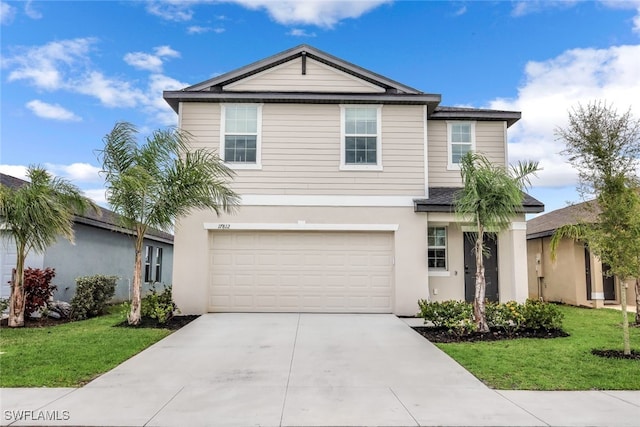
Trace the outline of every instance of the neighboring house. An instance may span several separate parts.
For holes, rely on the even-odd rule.
[[[88,211],[83,215],[75,215],[74,222],[75,245],[61,237],[42,254],[30,252],[25,267],[40,268],[51,267],[55,269],[56,275],[52,283],[59,287],[53,298],[69,301],[74,297],[76,285],[75,279],[80,276],[99,274],[119,276],[114,301],[129,300],[134,264],[134,242],[132,234],[118,225],[118,215],[111,211],[101,207],[101,212]],[[155,230],[148,234],[145,243],[145,252],[143,260],[143,281],[148,283],[156,281],[170,285],[173,271],[173,235]],[[4,238],[0,244],[0,275],[2,282],[0,289],[0,298],[9,298],[11,273],[16,263],[16,250],[14,242]],[[20,179],[0,173],[1,184],[9,187],[16,188],[27,183]]]
[[[454,194],[461,186],[459,160],[469,149],[484,153],[497,165],[507,164],[507,128],[521,118],[518,112],[442,107],[440,95],[424,93],[303,44],[250,65],[178,91],[164,91],[164,98],[178,114],[180,126],[194,136],[193,146],[215,149],[237,174],[230,186],[243,197],[237,214],[216,216],[213,211],[199,211],[179,220],[175,232],[174,298],[183,313],[272,311],[279,312],[364,312],[415,315],[419,298],[464,300],[472,294],[475,261],[465,234],[474,229],[472,224],[460,224],[453,212]],[[525,212],[542,212],[543,204],[529,197],[509,228],[494,240],[492,267],[487,269],[490,299],[523,301],[527,296]]]
[[[599,308],[607,304],[619,304],[620,298],[619,289],[614,278],[606,275],[609,267],[592,254],[583,242],[578,242],[568,238],[562,239],[557,248],[556,261],[551,260],[550,241],[555,230],[565,225],[595,221],[597,213],[592,202],[585,202],[553,211],[527,221],[527,237],[529,292],[529,297],[581,306]],[[631,306],[635,300],[635,286],[631,282],[627,289],[627,301]]]

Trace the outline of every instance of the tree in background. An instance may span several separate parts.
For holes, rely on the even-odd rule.
[[[219,215],[221,211],[232,212],[240,199],[228,186],[228,181],[233,177],[233,173],[214,152],[205,149],[189,150],[190,134],[178,129],[155,130],[140,147],[136,139],[137,131],[132,124],[120,121],[104,139],[104,149],[99,152],[107,188],[106,198],[113,210],[121,215],[122,225],[134,232],[135,258],[131,308],[128,318],[129,325],[137,325],[141,319],[141,296],[142,254],[144,237],[150,227],[171,232],[176,219],[186,214],[193,209],[212,209]]]
[[[472,222],[476,229],[475,234],[474,250],[476,261],[474,308],[474,318],[478,331],[485,333],[489,331],[485,313],[485,303],[486,285],[484,259],[487,252],[484,237],[486,232],[499,232],[507,229],[522,205],[524,197],[523,189],[530,185],[530,176],[535,174],[539,170],[537,162],[520,162],[508,169],[491,163],[486,157],[480,154],[469,152],[461,159],[461,174],[464,187],[458,192],[455,205],[455,210],[462,220]]]
[[[568,155],[569,161],[579,172],[578,190],[584,198],[595,196],[597,212],[594,222],[562,227],[555,232],[551,242],[553,254],[561,238],[567,237],[586,242],[593,253],[604,263],[610,265],[610,274],[616,277],[620,287],[619,292],[622,308],[624,354],[630,354],[626,292],[626,280],[636,280],[636,307],[640,309],[640,186],[638,174],[640,163],[640,120],[634,119],[629,110],[621,115],[612,107],[603,102],[594,102],[584,106],[580,105],[569,112],[568,127],[556,129],[556,135],[566,143],[563,153]],[[639,312],[635,322],[640,321]]]
[[[24,327],[25,308],[24,270],[26,257],[32,250],[41,254],[61,235],[72,242],[74,237],[73,226],[74,214],[83,214],[88,208],[98,209],[90,200],[83,196],[78,187],[61,178],[53,177],[44,169],[38,166],[30,166],[27,171],[28,182],[15,190],[4,185],[0,185],[0,234],[5,238],[12,239],[16,246],[17,261],[12,276],[8,323],[10,327]]]

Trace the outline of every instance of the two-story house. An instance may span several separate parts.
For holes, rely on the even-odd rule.
[[[469,149],[485,153],[495,164],[507,165],[507,129],[521,117],[519,112],[441,107],[441,95],[424,93],[306,45],[302,45],[179,91],[164,91],[164,98],[179,115],[179,126],[193,135],[193,146],[214,148],[237,174],[231,185],[243,198],[237,214],[217,216],[214,212],[198,211],[180,220],[175,229],[174,298],[183,313],[224,312],[351,312],[416,314],[418,298],[464,300],[473,294],[474,257],[465,237],[473,225],[461,223],[453,212],[454,194],[461,185],[459,160]],[[509,229],[493,240],[492,267],[487,268],[489,299],[523,301],[527,296],[526,242],[525,212],[540,212],[544,205],[529,196]]]

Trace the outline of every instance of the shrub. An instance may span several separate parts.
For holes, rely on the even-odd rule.
[[[147,317],[155,320],[160,324],[164,324],[173,317],[174,313],[177,309],[176,303],[172,300],[172,290],[171,286],[165,286],[162,292],[158,293],[154,284],[150,289],[150,293],[141,300],[141,313],[142,317]]]
[[[558,309],[556,305],[539,301],[537,300],[528,299],[521,307],[524,320],[523,328],[535,330],[544,330],[561,329],[564,315]]]
[[[4,312],[9,306],[9,299],[4,298],[0,298],[0,312]]]
[[[115,294],[116,283],[118,279],[118,276],[95,275],[76,278],[76,292],[71,302],[73,308],[72,313],[72,317],[79,320],[101,315],[106,312],[107,303]]]
[[[456,333],[468,333],[476,330],[476,326],[472,319],[473,309],[472,305],[466,302],[453,300],[440,302],[429,302],[425,300],[419,300],[418,304],[420,309],[419,317],[424,318],[425,323],[430,322],[436,327],[441,327],[445,328]]]
[[[521,305],[514,301],[510,301],[506,303],[487,302],[485,306],[485,313],[487,321],[490,327],[499,328],[509,332],[521,329],[524,321],[524,317]]]
[[[55,270],[48,267],[43,270],[42,269],[26,268],[24,272],[25,311],[25,313],[28,317],[31,313],[37,312],[46,307],[53,294],[57,290],[57,286],[51,284],[52,279],[55,277]]]

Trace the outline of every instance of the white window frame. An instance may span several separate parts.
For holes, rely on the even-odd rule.
[[[476,121],[447,121],[447,149],[448,153],[447,158],[447,170],[460,170],[460,164],[452,162],[452,144],[454,144],[452,140],[452,129],[453,125],[470,125],[470,133],[471,139],[470,144],[471,146],[470,151],[475,152],[476,150]],[[456,142],[455,144],[460,144]]]
[[[220,155],[228,167],[232,169],[262,169],[261,158],[262,123],[262,110],[263,104],[247,103],[236,103],[232,104],[221,104],[220,142]],[[226,109],[232,106],[253,106],[257,107],[257,121],[256,144],[256,159],[255,163],[226,162],[224,159],[225,155],[226,117]]]
[[[449,235],[447,226],[439,225],[429,225],[427,228],[427,266],[430,274],[436,272],[449,272],[448,251],[448,245]],[[444,258],[445,264],[445,268],[439,267],[429,267],[429,249],[444,249],[445,253]],[[440,229],[444,229],[445,237],[445,243],[444,247],[439,245],[429,246],[429,231],[433,228]]]
[[[345,105],[340,105],[341,124],[340,147],[340,170],[359,171],[383,171],[382,158],[382,105],[360,104],[347,104]],[[376,108],[376,164],[346,164],[346,110],[350,108]]]

